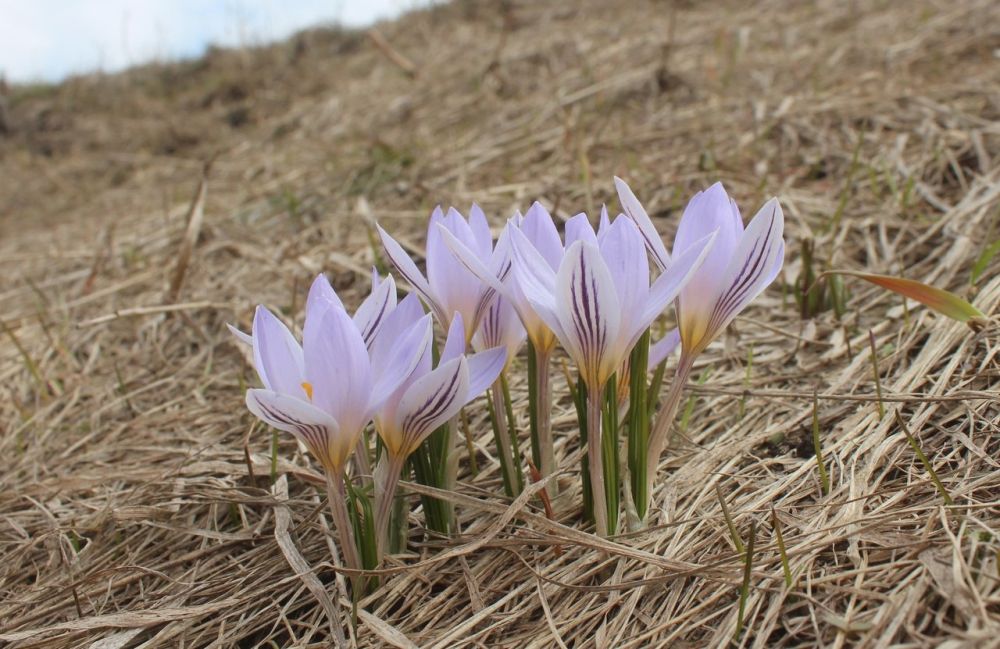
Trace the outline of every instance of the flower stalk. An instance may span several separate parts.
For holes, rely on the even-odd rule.
[[[686,384],[693,366],[693,358],[682,353],[673,379],[668,390],[666,397],[649,434],[648,453],[646,459],[645,478],[642,482],[643,491],[633,494],[640,520],[645,520],[648,513],[652,488],[652,482],[655,478],[660,458],[669,438],[669,432],[676,415],[683,393]]]

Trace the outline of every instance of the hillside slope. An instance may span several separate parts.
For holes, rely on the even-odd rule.
[[[255,303],[266,303],[299,323],[307,283],[322,270],[349,299],[366,290],[373,255],[368,228],[376,218],[418,251],[432,206],[480,204],[496,225],[537,198],[560,217],[616,206],[611,177],[625,177],[669,236],[688,196],[721,178],[747,216],[772,194],[781,197],[787,220],[788,261],[782,276],[699,366],[711,379],[693,389],[691,424],[662,461],[655,525],[646,533],[606,542],[580,533],[579,496],[570,490],[557,524],[546,523],[534,501],[496,526],[505,508],[483,425],[483,472],[462,475],[464,536],[450,541],[415,537],[381,591],[364,602],[356,639],[361,647],[572,647],[729,646],[736,628],[744,561],[732,545],[716,490],[725,495],[739,535],[757,534],[741,646],[939,646],[989,646],[1000,634],[997,552],[1000,548],[1000,340],[996,326],[977,334],[867,286],[853,283],[846,315],[800,319],[792,297],[806,239],[828,265],[905,274],[964,294],[989,314],[1000,304],[1000,259],[981,256],[1000,231],[1000,9],[990,0],[896,3],[700,2],[480,2],[443,5],[378,26],[387,43],[416,67],[413,77],[362,33],[320,28],[269,48],[212,52],[202,59],[76,79],[54,87],[10,87],[0,145],[0,306],[0,453],[0,639],[15,647],[324,646],[329,628],[322,608],[280,553],[277,538],[290,539],[335,594],[316,474],[291,440],[281,438],[277,473],[287,477],[287,504],[271,492],[269,436],[243,409],[243,387],[257,380],[223,324],[248,325]],[[956,504],[948,508],[891,417],[877,416],[867,332],[878,339],[880,379],[891,409],[900,408]],[[206,213],[176,296],[167,289],[183,251],[188,204],[210,160]],[[553,413],[567,485],[576,484],[577,436],[571,401],[563,397]],[[832,490],[820,491],[810,429],[815,389]],[[795,583],[786,589],[774,523],[781,529]]]

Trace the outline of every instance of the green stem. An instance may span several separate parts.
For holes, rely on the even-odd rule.
[[[506,372],[502,372],[499,377],[503,393],[508,432],[511,445],[511,456],[514,468],[515,488],[515,495],[519,495],[524,490],[524,478],[520,452],[516,421],[513,411],[513,406],[508,383],[506,377]]]
[[[629,406],[627,459],[629,468],[630,486],[638,517],[640,521],[645,519],[648,503],[646,470],[647,472],[647,455],[649,448],[649,414],[647,402],[647,370],[650,333],[647,329],[632,352],[630,378],[630,399]]]
[[[515,493],[515,484],[513,480],[513,475],[511,453],[508,443],[506,417],[499,377],[489,391],[489,399],[488,403],[491,420],[493,424],[494,437],[496,445],[505,492],[508,497],[513,497]]]

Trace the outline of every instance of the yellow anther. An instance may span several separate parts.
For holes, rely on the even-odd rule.
[[[313,385],[309,382],[301,382],[301,386],[307,395],[311,402],[313,398]]]

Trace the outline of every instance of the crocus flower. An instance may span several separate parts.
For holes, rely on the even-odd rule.
[[[640,516],[645,516],[651,491],[649,482],[653,478],[683,391],[695,359],[753,299],[773,281],[781,268],[784,251],[782,210],[776,198],[768,200],[745,229],[737,205],[727,194],[720,182],[693,197],[683,212],[673,246],[673,252],[683,254],[708,232],[717,232],[716,242],[702,265],[679,294],[676,303],[681,354],[673,382],[649,437],[645,493],[634,495]],[[614,178],[624,212],[635,222],[656,265],[663,269],[669,267],[670,256],[649,217],[626,183],[618,178]]]
[[[632,221],[618,217],[598,234],[583,220],[567,222],[567,249],[555,272],[522,232],[509,225],[515,277],[521,289],[537,314],[550,328],[576,364],[588,389],[588,458],[594,503],[594,516],[599,534],[609,533],[601,454],[601,404],[603,390],[608,380],[622,365],[643,332],[675,297],[703,260],[714,235],[709,234],[678,256],[652,284],[642,235]]]
[[[391,275],[381,278],[373,268],[371,290],[356,311],[352,319],[367,348],[370,348],[386,317],[396,306],[397,300],[395,283]],[[306,322],[319,322],[328,308],[334,306],[344,310],[344,306],[324,274],[319,274],[311,285],[306,302]],[[371,475],[368,458],[368,451],[363,438],[359,434],[355,456],[358,473],[364,476]],[[230,330],[242,341],[253,346],[253,338],[230,326]]]
[[[465,356],[465,330],[461,315],[455,313],[437,368],[432,368],[431,348],[425,348],[415,369],[384,402],[375,415],[376,429],[384,444],[387,459],[377,468],[379,487],[376,522],[380,544],[384,547],[391,505],[404,461],[437,428],[454,417],[468,403],[483,392],[498,376],[505,364],[507,351],[502,345],[470,356]],[[388,347],[395,332],[408,330],[408,321],[423,316],[418,303],[415,310],[405,304],[411,295],[392,313],[377,341],[374,353],[379,354],[383,346]]]
[[[478,206],[473,205],[468,221],[452,207],[445,215],[439,207],[432,212],[428,228],[426,243],[426,277],[400,245],[379,226],[379,232],[385,252],[401,276],[405,278],[425,302],[443,328],[448,329],[453,313],[461,313],[465,325],[465,342],[469,343],[496,294],[493,288],[484,284],[451,254],[443,242],[439,227],[443,228],[472,250],[493,269],[507,262],[503,251],[494,251],[491,233],[484,214]]]
[[[684,210],[673,245],[674,252],[683,251],[710,232],[717,232],[716,241],[703,264],[680,293],[677,302],[679,329],[683,356],[694,357],[701,353],[749,303],[773,281],[782,266],[784,249],[783,232],[783,213],[776,197],[768,200],[745,229],[736,203],[726,193],[721,183],[716,183],[706,190],[695,195]],[[649,217],[626,183],[617,177],[615,182],[625,212],[639,227],[654,263],[662,270],[670,264],[670,256]]]

